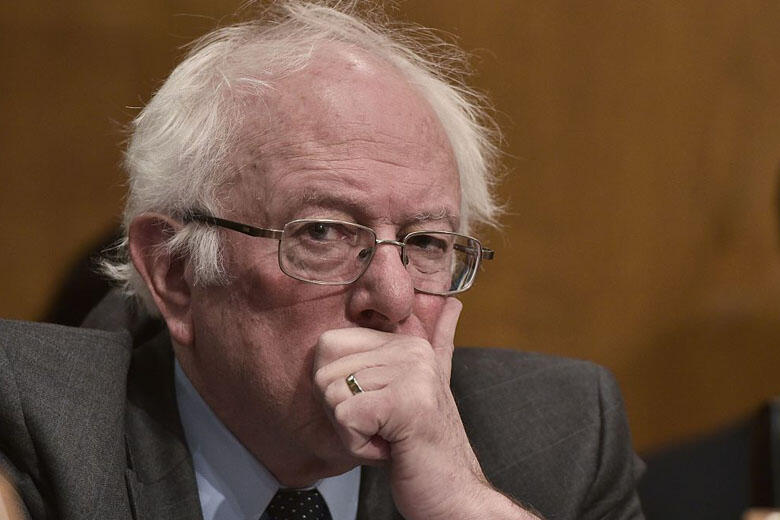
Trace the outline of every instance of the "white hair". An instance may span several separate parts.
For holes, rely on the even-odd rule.
[[[157,311],[144,282],[128,257],[127,232],[134,218],[149,211],[180,217],[194,210],[219,214],[218,188],[234,174],[227,159],[237,145],[243,118],[242,104],[250,97],[262,96],[277,78],[306,67],[315,49],[334,42],[352,45],[396,68],[426,99],[441,122],[454,153],[462,190],[461,219],[464,232],[479,224],[495,225],[500,209],[492,193],[496,178],[498,131],[488,113],[485,99],[465,84],[468,68],[464,52],[425,29],[389,22],[378,8],[358,12],[357,1],[320,3],[288,0],[275,2],[253,20],[217,29],[196,41],[188,53],[132,123],[124,164],[129,176],[129,192],[123,217],[124,239],[115,247],[113,257],[103,261],[103,271],[120,284],[127,294],[137,297],[150,313]],[[164,245],[171,254],[189,258],[197,284],[226,283],[217,230],[206,226],[186,225]]]

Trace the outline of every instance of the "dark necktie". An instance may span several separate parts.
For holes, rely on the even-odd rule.
[[[329,510],[322,496],[316,489],[304,490],[279,489],[269,504],[265,512],[264,518],[266,517],[270,520],[332,520]]]

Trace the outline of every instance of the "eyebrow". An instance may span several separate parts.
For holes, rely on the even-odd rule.
[[[309,189],[304,189],[302,196],[302,201],[307,204],[315,205],[333,209],[346,210],[355,213],[363,213],[363,206],[356,197],[346,196],[335,196],[331,194]]]
[[[425,212],[418,213],[413,216],[413,220],[419,222],[433,221],[444,220],[448,220],[455,228],[457,217],[452,216],[449,211],[445,208],[440,208],[437,212],[433,213]]]
[[[367,217],[365,203],[356,198],[347,195],[343,196],[335,196],[331,194],[305,188],[302,197],[304,203],[331,209],[344,211],[358,216]],[[458,230],[459,220],[457,216],[452,214],[446,207],[441,207],[433,211],[423,211],[413,214],[407,221],[418,223],[446,220],[449,222],[453,229]]]

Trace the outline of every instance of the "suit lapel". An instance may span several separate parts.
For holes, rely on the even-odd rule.
[[[173,355],[167,333],[163,332],[135,350],[128,379],[128,407],[126,413],[126,444],[128,463],[126,481],[136,519],[200,519],[202,516],[193,467],[180,421],[176,402],[173,375]]]
[[[396,510],[391,493],[387,472],[382,468],[363,466],[361,469],[361,478],[357,518],[357,520],[403,520],[401,516]]]

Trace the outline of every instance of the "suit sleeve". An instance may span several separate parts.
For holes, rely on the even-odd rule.
[[[27,470],[36,464],[36,452],[27,428],[15,373],[8,358],[6,341],[3,337],[0,341],[0,471],[21,497],[24,518],[42,518],[51,517],[36,485],[36,473]]]
[[[607,370],[600,368],[598,377],[600,416],[600,432],[598,450],[598,466],[584,502],[581,514],[581,519],[606,519],[613,520],[644,519],[637,491],[637,484],[644,470],[644,464],[633,451],[630,433],[622,399],[617,383]]]

